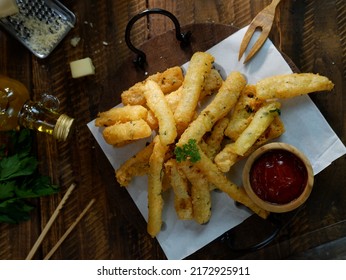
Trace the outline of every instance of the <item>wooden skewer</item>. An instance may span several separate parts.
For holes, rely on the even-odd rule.
[[[71,193],[75,187],[75,184],[71,184],[71,185],[65,194],[57,207],[49,220],[43,230],[32,248],[26,258],[26,260],[31,260],[36,252],[38,248],[42,242],[47,233],[48,232],[59,213],[62,208],[69,197]]]
[[[59,240],[56,244],[44,258],[44,260],[48,260],[55,252],[58,248],[63,242],[75,227],[83,217],[90,208],[95,201],[95,199],[92,199],[82,212],[77,218],[72,225],[68,228],[64,234]]]

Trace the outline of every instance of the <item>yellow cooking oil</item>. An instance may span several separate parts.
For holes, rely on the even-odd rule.
[[[59,140],[66,140],[70,133],[74,120],[65,114],[61,114],[47,105],[48,103],[45,99],[37,102],[30,100],[29,92],[25,86],[18,81],[3,75],[0,75],[0,131],[18,130],[23,127],[48,134]],[[45,95],[46,99],[53,96]]]

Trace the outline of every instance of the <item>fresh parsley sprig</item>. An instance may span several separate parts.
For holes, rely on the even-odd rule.
[[[194,163],[200,160],[201,158],[197,144],[197,141],[194,139],[189,139],[187,143],[180,147],[180,146],[175,147],[174,153],[178,162],[180,162],[184,161],[188,159],[193,163]]]
[[[49,177],[40,175],[37,169],[38,163],[37,159],[32,153],[32,138],[29,130],[25,129],[18,132],[8,132],[6,136],[7,140],[5,145],[0,145],[0,222],[7,223],[18,223],[30,219],[30,213],[34,208],[30,202],[30,199],[53,194],[59,191],[58,186],[52,184]]]

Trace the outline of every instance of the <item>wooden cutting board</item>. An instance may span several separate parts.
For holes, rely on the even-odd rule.
[[[147,60],[144,69],[140,69],[133,61],[137,58],[135,53],[125,61],[113,77],[109,77],[113,87],[114,91],[105,93],[101,98],[99,110],[102,111],[107,110],[111,107],[121,102],[120,97],[121,93],[137,82],[142,81],[152,74],[165,70],[170,67],[184,64],[185,62],[189,61],[193,53],[199,51],[205,51],[229,36],[239,29],[230,25],[207,23],[189,25],[182,27],[182,32],[191,31],[191,43],[185,47],[181,47],[179,42],[175,37],[175,30],[172,30],[149,40],[141,46],[134,46],[146,54]],[[284,58],[294,71],[299,71],[294,64],[287,56],[283,54]]]
[[[175,39],[175,29],[155,37],[140,46],[134,46],[146,54],[147,63],[143,69],[135,65],[136,54],[134,54],[125,61],[113,77],[108,77],[112,84],[113,92],[107,92],[101,97],[99,111],[101,112],[110,109],[121,102],[120,96],[122,92],[137,82],[142,81],[152,74],[165,70],[169,67],[181,65],[190,60],[193,53],[197,51],[205,51],[237,31],[238,29],[229,25],[205,23],[189,25],[182,28],[183,32],[191,31],[191,44],[182,48],[179,41]],[[146,223],[133,201],[125,189],[120,187],[115,178],[113,169],[102,150],[98,147],[98,165],[104,175],[104,182],[108,188],[111,207],[117,207],[119,211],[141,231],[146,231]],[[271,221],[265,221],[253,215],[245,222],[220,238],[232,240],[241,240],[241,242],[235,242],[239,245],[235,246],[233,242],[228,245],[239,248],[246,248],[254,245],[252,232],[255,227],[261,231],[255,235],[262,235],[265,240],[275,229]],[[285,55],[283,55],[288,64],[289,64],[294,72],[299,71],[292,61]],[[279,219],[279,223],[284,223],[292,215],[281,215]]]
[[[181,65],[189,60],[194,52],[199,51],[204,51],[208,49],[233,33],[238,29],[227,25],[217,24],[195,24],[182,27],[182,32],[191,31],[191,44],[182,48],[179,41],[175,37],[175,29],[151,39],[141,46],[134,46],[146,53],[147,61],[144,70],[137,67],[133,62],[136,57],[135,53],[125,61],[113,77],[109,77],[113,85],[114,91],[105,93],[101,98],[100,107],[100,111],[111,108],[109,107],[120,102],[120,95],[122,91],[128,88],[138,81],[142,81],[150,75],[160,71],[166,70],[169,67]]]

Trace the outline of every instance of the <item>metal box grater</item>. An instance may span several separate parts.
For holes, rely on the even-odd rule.
[[[27,48],[35,55],[40,58],[44,58],[48,56],[74,26],[76,21],[75,15],[62,4],[58,1],[50,0],[17,0],[17,4],[19,9],[19,13],[0,19],[0,25],[23,44]]]

